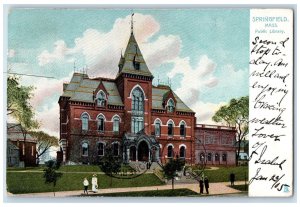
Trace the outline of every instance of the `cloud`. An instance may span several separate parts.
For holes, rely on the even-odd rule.
[[[200,57],[197,67],[193,69],[190,64],[190,60],[188,57],[182,58],[177,57],[174,61],[174,66],[172,70],[168,74],[169,78],[173,78],[177,75],[180,75],[182,78],[179,84],[180,86],[175,92],[180,95],[181,98],[187,103],[191,103],[199,100],[201,90],[205,87],[215,87],[218,83],[218,79],[212,75],[216,67],[216,63],[215,63],[205,55]]]
[[[53,102],[50,106],[44,106],[43,110],[41,111],[36,112],[36,118],[40,124],[40,129],[38,129],[44,131],[47,133],[51,135],[59,137],[59,106],[57,102]]]
[[[13,58],[14,57],[16,53],[15,50],[11,49],[9,49],[7,56],[8,54],[8,58]]]
[[[220,124],[213,121],[212,118],[213,116],[216,112],[221,106],[226,104],[225,102],[221,102],[216,104],[208,102],[196,101],[198,102],[193,102],[195,103],[190,106],[196,113],[197,121],[198,125],[199,123],[204,124],[211,124],[213,125]]]
[[[55,42],[52,52],[45,50],[37,56],[40,67],[59,61],[73,62],[77,59],[71,56],[78,54],[83,56],[85,64],[88,66],[88,74],[91,76],[114,77],[117,73],[121,49],[125,50],[127,45],[130,33],[130,27],[128,23],[130,22],[131,15],[129,15],[124,18],[119,18],[115,21],[111,30],[105,33],[95,29],[90,28],[84,31],[82,35],[74,40],[75,46],[72,48],[68,48],[64,40],[59,40]],[[160,28],[159,23],[150,15],[144,15],[137,13],[134,16],[134,33],[141,50],[150,70],[153,71],[163,63],[171,61],[178,57],[181,49],[181,41],[180,37],[173,35],[163,35],[159,36],[154,40],[150,42],[150,38],[158,32]]]
[[[47,51],[49,50],[45,50],[36,58],[38,58],[39,66],[43,66],[56,61],[58,60],[61,61],[65,59],[66,55],[74,54],[75,52],[75,51],[67,47],[66,43],[62,40],[59,40],[54,43],[54,48],[52,52]]]

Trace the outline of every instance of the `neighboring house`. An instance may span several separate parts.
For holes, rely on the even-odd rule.
[[[7,140],[7,167],[19,167],[19,161],[20,163],[19,156],[19,148],[15,145],[9,140]]]
[[[238,165],[248,165],[248,158],[249,158],[247,153],[243,152],[240,152],[239,155]]]
[[[132,30],[125,53],[121,55],[118,65],[119,69],[114,80],[102,77],[90,77],[86,74],[74,72],[69,83],[63,83],[63,92],[58,101],[60,108],[60,143],[62,152],[58,154],[58,159],[62,159],[64,163],[95,163],[104,155],[106,146],[112,146],[114,155],[120,155],[124,162],[139,161],[152,161],[165,162],[171,158],[177,157],[185,159],[187,163],[192,164],[198,162],[198,154],[195,154],[195,133],[207,131],[206,127],[196,127],[196,121],[195,112],[189,108],[169,86],[160,84],[155,87],[152,82],[154,77],[146,64]],[[232,143],[227,140],[225,145],[221,140],[210,146],[216,148],[222,157],[225,153],[226,161],[217,164],[232,165],[236,160],[230,155],[235,149]],[[233,129],[223,129],[219,128],[213,130],[232,139]]]
[[[235,142],[236,131],[234,127],[230,127],[211,125],[197,124],[195,130],[195,153],[196,159],[195,163],[197,164],[216,165],[236,165],[236,153],[234,144]]]
[[[36,146],[37,140],[27,133],[26,136],[25,142],[24,143],[24,138],[22,130],[21,125],[13,123],[8,123],[7,126],[7,139],[14,145],[19,149],[19,158],[20,164],[23,163],[27,166],[35,166],[36,164]]]

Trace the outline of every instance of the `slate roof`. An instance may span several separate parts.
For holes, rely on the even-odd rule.
[[[170,87],[166,86],[152,86],[152,107],[153,109],[157,109],[164,110],[163,105],[162,106],[164,96],[171,90]],[[173,94],[177,102],[175,107],[176,109],[176,111],[187,112],[193,112],[177,95],[177,94],[172,91]]]
[[[21,126],[15,123],[7,123],[7,139],[11,141],[24,141],[24,137],[21,128]],[[29,134],[27,132],[26,137],[26,142],[32,142],[36,143],[37,141],[37,139],[33,137]]]
[[[123,73],[127,73],[131,74],[140,75],[151,77],[153,77],[152,73],[150,72],[137,43],[137,42],[133,34],[132,32],[124,54],[124,57],[121,57],[119,63],[124,63],[124,64],[120,71],[117,75],[118,76]],[[135,69],[133,63],[134,57],[136,61],[140,63],[140,69],[138,70]]]

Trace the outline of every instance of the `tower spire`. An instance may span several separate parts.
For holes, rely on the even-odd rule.
[[[131,18],[131,34],[133,34],[133,19],[134,13],[132,13]]]

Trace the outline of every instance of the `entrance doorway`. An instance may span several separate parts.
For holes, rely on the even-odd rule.
[[[140,143],[138,147],[138,160],[141,161],[149,161],[149,149],[148,144],[144,141],[140,142]]]
[[[135,146],[131,146],[130,149],[130,160],[132,161],[136,161],[136,147]]]

